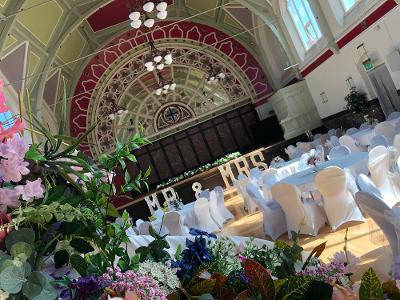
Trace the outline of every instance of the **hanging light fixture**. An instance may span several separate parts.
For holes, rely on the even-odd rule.
[[[208,76],[207,81],[208,83],[220,81],[218,80],[224,80],[226,77],[225,73],[221,70],[219,70]]]
[[[166,94],[170,91],[174,91],[175,90],[177,85],[172,81],[174,80],[167,80],[162,76],[161,72],[157,72],[158,78],[159,78],[159,82],[155,91],[155,94],[159,96],[163,94],[165,95]]]
[[[131,11],[129,15],[129,19],[131,20],[131,27],[135,29],[139,29],[143,25],[148,28],[152,28],[154,26],[156,19],[162,20],[166,19],[168,14],[167,11],[168,3],[165,1],[147,0],[143,0],[136,4],[131,6]]]
[[[147,56],[145,60],[144,65],[147,70],[147,71],[151,72],[155,69],[159,70],[159,71],[163,70],[166,65],[170,65],[173,61],[171,53],[168,51],[162,51],[158,50],[155,46],[154,41],[150,41],[149,43],[150,49],[150,55]]]
[[[118,117],[122,116],[128,113],[129,111],[125,108],[119,106],[114,102],[113,102],[110,109],[107,113],[107,115],[110,120],[114,120]]]

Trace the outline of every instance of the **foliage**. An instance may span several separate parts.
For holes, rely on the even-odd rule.
[[[347,110],[355,114],[359,114],[362,116],[366,115],[366,114],[368,110],[368,101],[367,94],[362,92],[356,91],[358,90],[354,87],[353,86],[349,94],[345,97],[346,107]]]
[[[383,299],[383,291],[382,286],[379,280],[374,271],[371,268],[367,270],[367,272],[363,275],[362,279],[359,294],[359,299],[362,300],[366,300]]]
[[[146,247],[140,247],[136,249],[136,253],[140,255],[140,261],[142,262],[146,260],[157,262],[163,262],[167,261],[170,257],[166,249],[169,249],[169,245],[165,239],[166,235],[161,237],[150,225],[149,230],[150,235],[155,239]]]

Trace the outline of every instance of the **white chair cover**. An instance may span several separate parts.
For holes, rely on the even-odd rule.
[[[346,135],[351,135],[357,133],[359,130],[358,129],[353,127],[354,128],[350,128],[346,130]]]
[[[394,134],[394,130],[392,124],[389,122],[387,120],[376,125],[374,130],[376,135],[384,135],[390,145],[393,143]]]
[[[297,148],[295,146],[291,145],[289,145],[285,150],[285,151],[288,156],[290,160],[295,158],[297,154]]]
[[[318,145],[317,147],[316,145],[315,152],[316,150],[316,155],[320,161],[321,162],[325,161],[325,151],[323,146],[322,145]]]
[[[203,190],[199,193],[199,197],[196,199],[200,198],[204,198],[208,199],[210,198],[210,194],[209,190]]]
[[[374,196],[382,198],[380,191],[377,188],[370,178],[364,174],[359,174],[356,179],[356,182],[358,187],[360,191],[368,193],[374,195]]]
[[[362,123],[360,126],[360,130],[363,130],[371,128],[370,127],[370,125],[369,124],[365,122],[366,123]]]
[[[301,154],[306,153],[308,153],[311,149],[311,144],[309,143],[304,142],[300,142],[297,148]]]
[[[273,201],[271,193],[271,189],[273,185],[277,183],[279,180],[279,178],[275,175],[271,173],[267,174],[266,173],[263,177],[263,182],[262,189],[264,194],[265,200],[266,198],[267,203]]]
[[[261,190],[253,183],[249,182],[247,186],[247,192],[254,200],[258,205],[261,209],[263,213],[263,225],[264,233],[269,236],[275,241],[278,237],[287,232],[287,229],[285,219],[285,215],[282,209],[279,204],[274,201],[268,203],[264,197]]]
[[[375,135],[371,140],[370,144],[369,149],[370,150],[376,147],[377,146],[383,146],[388,147],[389,145],[389,143],[387,139],[384,135]]]
[[[314,236],[318,234],[319,229],[324,226],[326,219],[321,210],[313,200],[309,201],[306,199],[304,204],[300,198],[300,192],[297,187],[284,183],[278,183],[273,186],[271,190],[273,199],[279,203],[285,214],[289,238],[291,238],[291,231],[297,232]]]
[[[262,174],[262,172],[257,166],[256,168],[252,168],[250,171],[250,179],[256,181],[254,182],[259,182]]]
[[[382,231],[386,237],[390,245],[392,252],[393,256],[396,257],[399,255],[399,240],[393,225],[384,214],[384,212],[391,209],[382,199],[371,194],[364,192],[358,192],[355,197],[358,205],[362,211],[369,215]]]
[[[339,226],[351,221],[365,221],[351,194],[347,188],[347,184],[346,173],[341,168],[335,167],[329,167],[319,172],[316,176],[314,182],[315,187],[321,192],[324,200],[324,207],[330,226],[334,232]]]
[[[210,205],[208,199],[204,198],[200,198],[195,201],[194,207],[194,211],[196,216],[197,229],[199,229],[210,233],[219,231],[220,229],[218,225],[216,224],[211,216],[210,209]]]
[[[328,131],[328,136],[333,137],[331,136],[336,136],[336,129],[331,129],[329,130]]]
[[[351,154],[351,150],[346,146],[339,145],[341,146],[337,146],[331,149],[328,156],[329,160],[332,160],[350,155]]]
[[[245,174],[241,173],[238,177],[238,182],[237,189],[238,187],[240,193],[242,196],[244,203],[244,208],[248,213],[252,214],[256,212],[257,208],[257,206],[251,199],[248,195],[246,190],[246,186],[249,181],[249,179]]]
[[[320,133],[318,133],[314,135],[313,138],[315,140],[317,140],[321,138],[322,134]]]
[[[393,141],[393,145],[396,149],[398,152],[399,154],[400,152],[400,134],[396,134],[394,137]]]
[[[332,147],[338,146],[340,145],[339,138],[336,136],[331,136],[330,139],[330,143],[334,146]]]
[[[224,222],[226,222],[234,219],[234,217],[232,213],[226,208],[224,198],[224,192],[222,187],[220,186],[216,186],[214,189],[215,192],[217,197],[218,207],[219,211],[224,219]]]
[[[189,230],[184,224],[183,217],[180,213],[175,211],[170,211],[172,212],[167,212],[164,217],[164,225],[168,231],[169,235],[174,236],[184,236],[189,235]]]
[[[395,112],[390,113],[388,117],[387,116],[387,121],[395,120],[396,119],[400,118],[400,112],[395,111]]]
[[[144,221],[140,223],[137,228],[138,228],[138,231],[140,235],[148,235],[149,233],[149,228],[151,224],[151,223],[147,221]]]
[[[369,151],[369,156],[368,167],[370,172],[372,181],[376,186],[380,192],[386,204],[390,207],[394,206],[398,202],[397,191],[391,179],[392,176],[389,172],[389,152],[387,148],[383,146],[378,146]]]
[[[138,228],[140,224],[144,222],[145,221],[141,219],[137,219],[139,220],[136,220],[135,224],[137,228]]]
[[[394,130],[395,134],[400,134],[400,120],[396,122],[394,126]]]
[[[356,141],[350,136],[348,135],[344,135],[339,138],[339,143],[344,146],[346,146],[350,149],[352,153],[360,152],[360,148],[356,145]]]
[[[218,226],[220,228],[222,228],[225,221],[224,217],[222,215],[219,210],[217,196],[215,191],[211,191],[210,194],[210,202],[209,200],[210,210],[211,216],[212,218]]]

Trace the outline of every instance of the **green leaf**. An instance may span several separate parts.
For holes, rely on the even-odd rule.
[[[128,223],[129,219],[129,214],[125,209],[122,214],[122,220],[125,222],[123,223]]]
[[[199,282],[196,283],[190,287],[189,291],[192,296],[198,296],[212,292],[214,288],[216,283],[216,279],[211,279],[207,280],[203,280]]]
[[[359,299],[362,300],[379,300],[383,299],[383,291],[382,286],[378,278],[372,268],[369,268],[366,273],[362,276],[361,284],[359,292]]]
[[[68,263],[69,259],[69,254],[67,250],[63,249],[58,251],[54,254],[55,268],[57,268],[57,269]]]
[[[250,259],[246,259],[244,266],[244,272],[248,279],[248,285],[250,294],[254,297],[258,297],[260,295],[262,300],[273,300],[275,295],[275,288],[274,283],[268,271],[259,263],[255,261]]]
[[[11,248],[15,243],[20,242],[24,242],[32,246],[35,240],[35,234],[33,230],[29,228],[20,228],[22,229],[15,230],[10,233],[7,237],[5,241],[6,247],[8,251],[11,251]]]
[[[310,277],[306,276],[293,276],[289,277],[286,283],[280,291],[278,295],[277,294],[276,299],[287,300],[303,300],[305,299],[305,295],[309,287],[313,281],[314,280]]]
[[[25,261],[32,255],[33,249],[32,245],[24,242],[16,242],[11,248],[10,253],[13,258],[16,258],[18,255],[20,258],[22,253],[25,257]]]
[[[75,223],[71,222],[63,222],[60,226],[58,230],[61,233],[71,235],[69,234],[73,234],[76,232],[81,228],[82,224],[78,222]]]
[[[151,166],[149,166],[144,175],[144,178],[148,178],[150,176],[151,172]]]
[[[51,300],[56,299],[58,295],[56,289],[51,285],[47,276],[40,272],[34,271],[28,276],[27,281],[23,286],[23,293],[28,299],[37,300]]]
[[[76,238],[71,240],[70,245],[72,247],[77,251],[80,253],[85,254],[94,251],[94,249],[90,244],[90,243],[84,240],[79,238]]]
[[[80,256],[81,255],[73,254],[70,258],[70,263],[73,268],[82,276],[85,276],[87,271],[88,265],[85,259]]]
[[[18,267],[14,265],[11,265],[1,271],[0,276],[0,289],[4,290],[6,292],[11,294],[15,294],[21,291],[23,283],[25,282],[24,270],[20,267]]]
[[[38,149],[38,145],[34,144],[33,144],[26,153],[25,156],[25,158],[29,160],[40,161],[46,161],[46,158],[42,155]]]
[[[115,217],[115,218],[119,217],[119,212],[115,207],[113,204],[109,203],[107,209],[107,216]]]

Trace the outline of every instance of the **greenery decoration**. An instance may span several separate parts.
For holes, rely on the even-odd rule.
[[[368,101],[367,94],[359,91],[355,88],[357,87],[352,87],[350,93],[345,97],[346,107],[347,110],[354,114],[358,114],[362,116],[366,115],[368,111]]]

